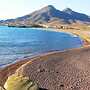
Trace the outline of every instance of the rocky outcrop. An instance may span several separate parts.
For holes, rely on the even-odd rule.
[[[28,59],[26,60],[20,61],[14,64],[8,66],[4,68],[0,69],[0,86],[2,86],[3,87],[7,79],[10,75],[14,74],[17,69],[22,65],[29,61]]]
[[[9,76],[4,86],[6,90],[39,90],[39,88],[37,84],[33,81],[31,80],[27,77],[19,76],[15,74],[14,74],[10,76]]]

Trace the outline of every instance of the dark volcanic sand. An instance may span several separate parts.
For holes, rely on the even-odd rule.
[[[90,47],[85,47],[87,48],[76,49],[70,50],[63,52],[54,52],[47,54],[39,56],[35,58],[31,59],[33,61],[28,62],[20,67],[16,72],[19,75],[29,76],[30,78],[30,79],[34,80],[38,84],[40,88],[45,88],[42,90],[46,89],[44,90],[90,90]],[[14,73],[16,69],[14,68]],[[2,75],[2,71],[0,74]],[[7,72],[9,73],[12,71]],[[16,66],[12,66],[14,67]],[[4,73],[4,70],[3,71]]]

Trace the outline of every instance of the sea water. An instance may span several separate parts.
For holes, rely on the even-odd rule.
[[[82,46],[82,40],[78,37],[76,37],[68,33],[62,32],[56,32],[52,31],[52,29],[36,28],[18,28],[14,27],[0,26],[0,66],[6,65],[12,63],[13,63],[17,61],[22,59],[23,58],[42,53],[46,53],[46,52],[59,50],[61,51],[73,48],[77,48]]]

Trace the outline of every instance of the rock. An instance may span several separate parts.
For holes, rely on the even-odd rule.
[[[21,76],[19,76],[15,74],[11,75],[13,76],[9,76],[4,86],[6,90],[39,90],[39,89],[38,85],[27,77]]]
[[[2,87],[0,87],[0,90],[6,90]]]
[[[1,69],[0,70],[0,86],[3,87],[4,87],[4,85],[9,76],[10,76],[15,73],[15,72],[18,68],[24,64],[29,61],[29,59],[26,59],[19,61],[13,64],[7,66]]]

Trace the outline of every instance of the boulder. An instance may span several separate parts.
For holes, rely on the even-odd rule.
[[[31,80],[27,77],[19,76],[15,74],[11,75],[13,76],[9,76],[4,86],[6,90],[39,90],[39,88],[37,84],[33,81]]]

